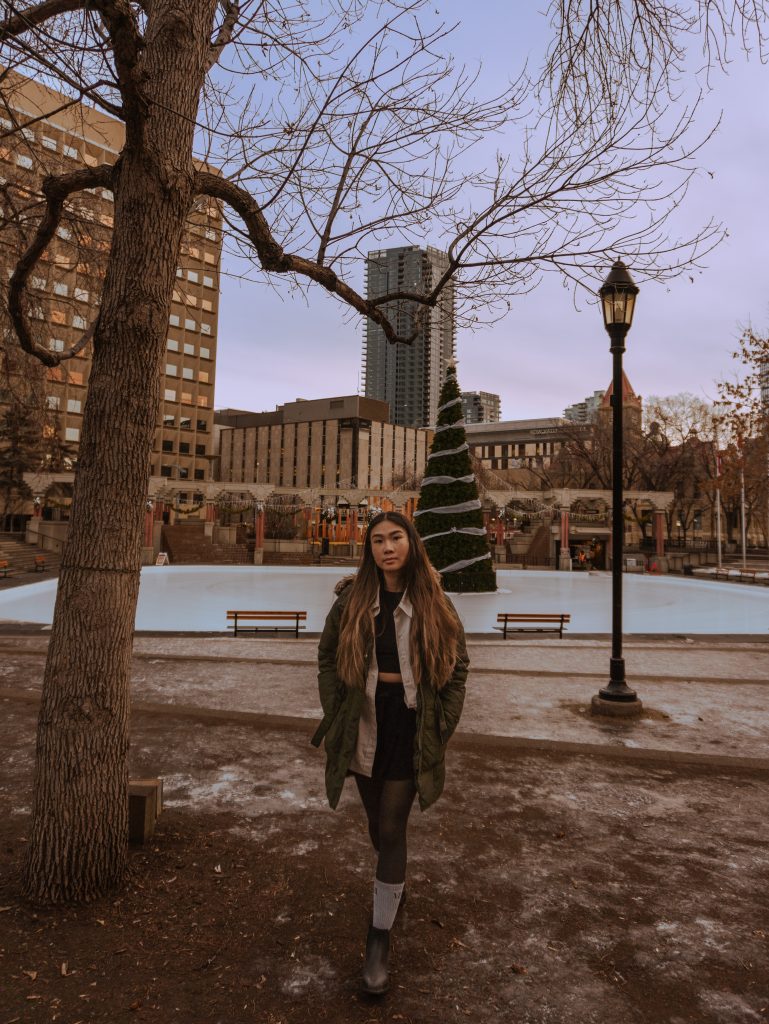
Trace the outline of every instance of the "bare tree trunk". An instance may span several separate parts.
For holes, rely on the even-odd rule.
[[[181,239],[193,195],[192,135],[216,0],[190,0],[186,5],[156,4],[148,26],[140,76],[147,108],[129,113],[127,142],[115,172],[114,234],[96,333],[68,541],[62,564],[38,727],[32,830],[24,881],[25,893],[34,900],[48,902],[90,901],[120,884],[125,871],[127,836],[127,771],[130,662],[140,570],[141,534],[170,304]]]

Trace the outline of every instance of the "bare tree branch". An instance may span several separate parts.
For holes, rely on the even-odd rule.
[[[31,333],[25,309],[26,284],[30,274],[53,237],[60,220],[65,200],[73,193],[96,186],[107,187],[111,185],[114,168],[109,165],[103,164],[92,168],[88,168],[45,179],[42,188],[46,201],[46,210],[32,241],[18,261],[9,282],[8,297],[8,309],[11,321],[24,351],[40,360],[44,365],[52,367],[79,354],[89,342],[95,330],[95,321],[77,343],[65,352],[52,352],[35,342]]]
[[[240,17],[240,4],[235,0],[224,0],[221,4],[224,16],[216,37],[211,46],[207,68],[208,72],[217,63],[225,47],[232,41],[234,32]]]

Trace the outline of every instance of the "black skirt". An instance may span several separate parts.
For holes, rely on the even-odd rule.
[[[377,729],[377,743],[371,778],[383,781],[406,780],[414,777],[414,746],[416,731],[416,710],[408,708],[404,699],[404,688],[402,684],[378,682],[375,698]]]

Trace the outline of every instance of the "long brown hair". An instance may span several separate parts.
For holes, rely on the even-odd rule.
[[[389,521],[403,529],[409,540],[409,554],[400,579],[413,608],[409,648],[411,666],[417,685],[427,681],[440,690],[450,677],[457,659],[458,638],[460,629],[457,616],[443,590],[440,575],[430,562],[423,543],[410,520],[398,512],[385,512],[374,517],[368,527],[357,572],[351,585],[351,592],[341,618],[337,658],[337,671],[341,679],[349,686],[365,687],[366,656],[374,642],[374,617],[372,611],[384,576],[375,562],[371,546],[371,530],[383,522]]]

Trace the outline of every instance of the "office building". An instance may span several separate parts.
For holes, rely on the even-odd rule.
[[[482,391],[477,392],[461,392],[463,414],[466,424],[473,423],[494,423],[500,421],[501,413],[500,395]]]
[[[218,476],[222,483],[268,483],[276,487],[318,490],[333,493],[347,489],[386,490],[415,484],[424,474],[433,431],[391,424],[387,403],[353,395],[313,400],[299,400],[280,406],[273,412],[256,413],[237,410],[220,410],[215,416],[219,456]]]
[[[176,481],[202,482],[211,479],[213,408],[222,222],[219,204],[202,196],[191,212],[181,249],[169,319],[167,348],[150,474]],[[85,104],[73,104],[65,96],[9,71],[4,86],[4,106],[0,113],[0,224],[0,275],[6,284],[30,229],[13,214],[37,201],[43,177],[115,161],[124,143],[124,124]],[[28,286],[29,316],[36,339],[54,353],[68,351],[81,337],[97,316],[111,234],[113,197],[111,191],[99,188],[75,193],[68,202],[56,235],[33,271]],[[40,421],[45,440],[42,469],[69,470],[76,464],[91,360],[90,343],[75,357],[47,370],[36,360],[19,352],[14,361],[22,372],[41,375],[44,406]],[[19,345],[3,323],[2,345]]]
[[[402,427],[430,427],[436,424],[440,392],[448,364],[455,357],[455,330],[454,285],[450,282],[442,292],[436,306],[425,311],[426,323],[411,344],[391,344],[386,340],[383,330],[370,320],[366,321],[362,371],[366,397],[389,403],[392,424]],[[371,300],[399,291],[413,291],[429,293],[448,266],[448,256],[432,247],[409,246],[370,252],[366,263],[366,295]],[[399,335],[408,336],[412,331],[417,303],[404,300],[387,305],[387,312]]]
[[[605,395],[605,390],[597,390],[583,400],[568,407],[564,411],[563,415],[566,420],[573,423],[586,423],[594,421],[601,406]]]

